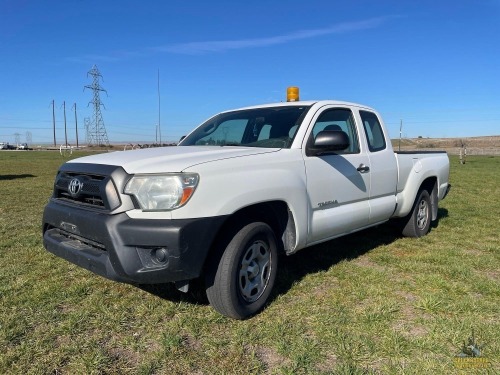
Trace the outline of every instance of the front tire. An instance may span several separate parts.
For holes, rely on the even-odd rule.
[[[402,232],[403,235],[407,237],[420,237],[424,236],[428,233],[430,229],[431,219],[431,202],[429,194],[427,190],[421,190],[418,195],[418,197],[413,206],[412,210],[409,215],[404,219],[407,220]]]
[[[278,255],[276,238],[274,232],[267,224],[260,222],[255,222],[246,225],[237,232],[226,247],[218,264],[211,267],[207,274],[206,283],[207,287],[206,291],[209,302],[218,312],[226,316],[237,319],[245,319],[259,312],[265,305],[270,295],[276,278]]]

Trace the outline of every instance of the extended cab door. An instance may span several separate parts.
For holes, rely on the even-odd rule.
[[[307,181],[307,187],[310,210],[308,236],[308,244],[314,243],[368,226],[370,211],[369,199],[370,187],[369,159],[366,153],[361,153],[358,130],[352,110],[348,107],[330,105],[321,108],[314,116],[312,120],[312,128],[306,138],[306,144],[304,148],[304,158]],[[323,131],[340,130],[345,132],[349,139],[349,146],[346,150],[311,156],[309,152],[316,136]]]
[[[370,224],[374,224],[388,220],[392,215],[396,207],[396,194],[398,174],[398,170],[396,158],[389,140],[384,134],[383,127],[376,113],[368,110],[360,109],[359,114],[365,136],[370,168]]]

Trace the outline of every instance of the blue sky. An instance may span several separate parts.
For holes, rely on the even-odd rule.
[[[284,100],[287,86],[300,86],[302,100],[329,99],[352,101],[376,108],[382,115],[393,139],[398,137],[400,119],[404,124],[403,135],[409,137],[467,137],[500,134],[500,0],[412,1],[395,0],[313,1],[191,1],[187,2],[66,0],[60,1],[0,0],[0,67],[2,74],[0,89],[0,141],[14,143],[16,132],[23,143],[27,132],[31,132],[33,144],[52,143],[52,99],[55,103],[57,144],[64,141],[63,100],[66,104],[69,143],[75,143],[75,120],[71,107],[76,103],[81,143],[84,139],[84,117],[92,117],[91,92],[83,88],[92,82],[87,73],[95,63],[103,76],[101,86],[108,91],[100,97],[105,106],[102,113],[110,142],[155,142],[158,119],[157,79],[160,74],[162,140],[175,140],[218,111]]]

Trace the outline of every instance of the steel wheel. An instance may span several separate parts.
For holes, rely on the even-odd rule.
[[[430,228],[431,220],[431,202],[429,194],[427,190],[421,190],[418,194],[413,206],[412,210],[406,218],[402,219],[404,224],[403,230],[402,232],[404,236],[411,237],[421,237],[425,235],[429,232]]]
[[[427,224],[429,217],[429,206],[426,200],[422,199],[419,203],[418,206],[418,210],[416,220],[417,226],[419,230],[424,230],[427,225]]]
[[[270,295],[276,278],[278,254],[277,240],[272,229],[268,224],[261,222],[254,222],[244,226],[228,238],[223,252],[220,258],[214,258],[206,273],[206,291],[209,302],[221,314],[237,319],[245,319],[259,312],[265,305]]]
[[[248,249],[242,259],[239,275],[239,291],[243,299],[247,302],[254,302],[262,295],[266,288],[271,274],[270,269],[272,265],[271,253],[269,249],[269,245],[262,241],[258,240],[253,243]]]

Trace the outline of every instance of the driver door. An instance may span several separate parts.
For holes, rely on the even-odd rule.
[[[313,119],[313,127],[309,136],[308,145],[321,130],[343,130],[348,136],[350,144],[346,150],[325,155],[311,156],[304,154],[304,158],[307,180],[307,189],[309,202],[310,218],[308,233],[308,244],[318,242],[344,234],[369,225],[370,211],[369,199],[370,187],[369,159],[366,153],[361,153],[358,131],[351,109],[341,107],[329,106],[321,109]]]

